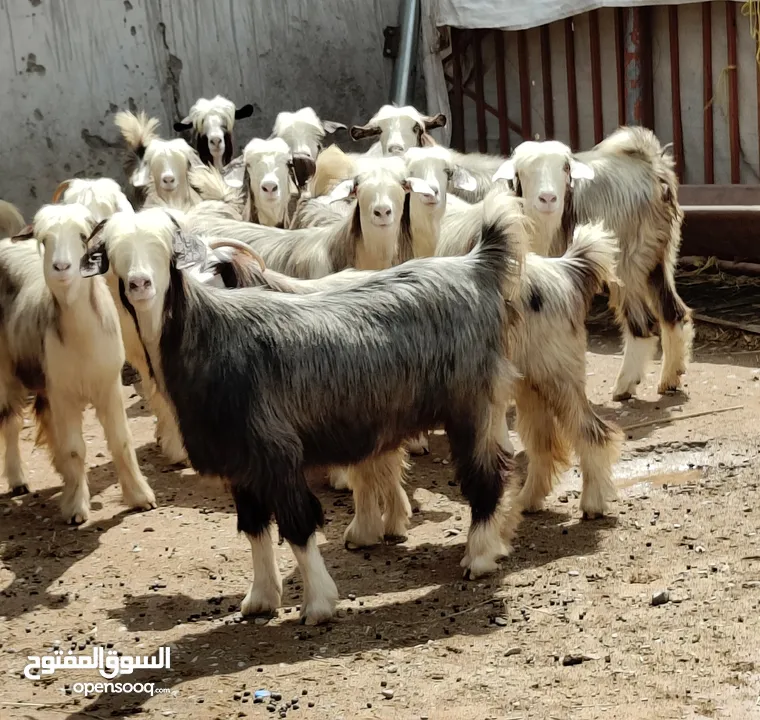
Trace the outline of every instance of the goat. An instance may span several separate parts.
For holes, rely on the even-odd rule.
[[[600,224],[577,226],[574,243],[563,257],[552,260],[530,252],[526,255],[519,296],[515,302],[518,318],[510,327],[510,358],[522,376],[516,387],[518,430],[528,453],[528,479],[518,501],[526,511],[539,510],[554,481],[568,463],[568,441],[580,456],[584,484],[581,506],[585,516],[596,517],[606,512],[606,499],[615,495],[611,479],[612,465],[619,455],[621,436],[620,430],[597,416],[586,395],[586,338],[585,321],[593,296],[606,284],[613,287],[617,282],[614,267],[618,251],[616,238]],[[472,206],[457,200],[448,208],[447,188],[458,170],[451,155],[444,148],[421,148],[408,150],[406,156],[409,172],[412,249],[441,256],[460,255],[469,251],[476,241],[481,227],[485,200]],[[511,448],[506,426],[502,445],[508,452]],[[490,192],[495,196],[503,192],[497,188]]]
[[[137,115],[127,111],[121,111],[113,118],[127,144],[128,153],[125,165],[135,199],[135,206],[165,205],[179,209],[187,209],[201,200],[188,181],[188,174],[191,167],[203,165],[196,151],[184,139],[162,140],[154,133],[160,123],[156,118],[150,118],[142,111]]]
[[[289,219],[288,212],[290,201],[290,178],[291,152],[287,143],[280,138],[264,139],[254,138],[246,146],[243,153],[243,161],[225,176],[225,182],[232,187],[243,188],[245,199],[243,220],[271,227],[285,227]]]
[[[446,126],[446,117],[442,113],[432,117],[422,115],[413,106],[397,107],[385,105],[365,126],[353,126],[350,132],[352,139],[356,140],[379,135],[379,144],[384,154],[402,154],[411,148],[437,146],[433,138],[428,134],[430,129]],[[507,158],[477,153],[460,153],[453,150],[449,151],[453,164],[473,178],[464,185],[455,185],[450,189],[454,194],[471,203],[482,200],[494,184],[493,176]]]
[[[97,222],[110,218],[116,211],[133,212],[132,206],[116,181],[109,178],[87,179],[75,178],[61,182],[53,194],[52,203],[60,202],[64,204],[78,203],[87,207]]]
[[[6,201],[0,200],[0,240],[11,237],[21,230],[25,225],[23,217],[18,209],[12,204]]]
[[[567,146],[556,141],[522,143],[495,176],[514,182],[516,193],[527,198],[526,210],[536,224],[538,244],[533,248],[540,253],[557,254],[572,241],[572,231],[576,223],[600,220],[619,237],[620,253],[617,263],[617,274],[622,284],[610,288],[610,304],[614,308],[624,339],[624,359],[613,390],[613,399],[619,401],[631,398],[656,350],[658,324],[662,340],[663,361],[657,392],[664,394],[676,391],[687,368],[693,337],[691,312],[676,291],[674,275],[681,238],[683,212],[677,200],[678,183],[672,158],[666,155],[655,134],[642,127],[622,127],[588,152],[573,154]],[[544,238],[552,238],[548,248]]]
[[[323,121],[319,118],[311,107],[306,107],[294,112],[279,112],[276,118],[270,139],[275,137],[280,138],[287,143],[293,155],[304,155],[316,160],[322,148],[322,140],[326,134],[332,134],[341,129],[346,131],[347,127],[343,124],[331,121]]]
[[[231,161],[234,152],[232,138],[232,133],[235,121],[252,116],[254,110],[253,105],[247,104],[236,110],[234,103],[219,94],[211,99],[199,98],[182,121],[174,123],[174,129],[177,133],[192,130],[192,142],[201,160],[204,164],[220,170]]]
[[[121,371],[125,357],[116,309],[101,278],[85,279],[79,274],[79,264],[86,251],[87,238],[97,225],[88,208],[78,204],[44,205],[36,214],[33,222],[10,240],[0,242],[0,422],[6,446],[5,470],[13,495],[29,492],[19,448],[23,411],[30,393],[36,395],[34,405],[38,426],[38,441],[49,444],[55,469],[62,475],[64,486],[60,507],[66,521],[79,524],[88,520],[90,501],[85,465],[85,442],[82,435],[82,414],[87,404],[92,404],[103,427],[121,485],[125,505],[148,510],[156,506],[155,496],[139,469],[126,418],[121,389]],[[36,242],[16,242],[34,237]]]
[[[393,105],[385,105],[363,126],[355,125],[350,128],[350,135],[353,141],[379,136],[379,142],[383,154],[390,155],[402,155],[408,148],[420,145],[422,136],[435,128],[444,127],[446,123],[446,116],[440,113],[434,116],[424,116],[412,106],[397,107]]]
[[[472,579],[494,570],[509,541],[512,518],[503,518],[504,460],[493,433],[493,408],[507,392],[514,373],[504,359],[506,301],[521,267],[523,237],[519,223],[490,222],[474,252],[465,258],[425,259],[377,273],[342,290],[303,296],[254,290],[211,291],[186,276],[180,268],[205,253],[203,242],[179,232],[169,217],[149,209],[135,216],[117,215],[104,227],[102,239],[80,266],[84,275],[102,272],[110,265],[124,286],[123,301],[134,315],[156,374],[174,404],[193,467],[229,480],[238,512],[238,529],[249,537],[255,576],[240,610],[245,614],[272,612],[280,605],[281,587],[269,530],[272,515],[292,548],[305,582],[301,618],[310,624],[331,619],[339,595],[318,550],[315,533],[323,518],[321,505],[305,483],[304,471],[329,464],[364,464],[384,473],[404,437],[442,421],[450,437],[458,476],[473,513],[463,567]]]
[[[334,192],[335,199],[355,197],[357,201],[353,211],[340,222],[322,227],[286,230],[198,217],[189,222],[188,228],[216,237],[231,238],[245,242],[258,252],[272,269],[299,278],[317,278],[350,267],[361,269],[381,269],[390,267],[394,257],[404,214],[406,186],[404,182],[405,166],[401,158],[375,159],[375,164],[367,171],[342,183]]]

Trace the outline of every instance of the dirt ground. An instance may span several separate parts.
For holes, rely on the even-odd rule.
[[[148,513],[125,513],[99,425],[88,411],[85,427],[93,499],[91,521],[80,529],[65,526],[58,514],[59,481],[42,450],[33,450],[31,427],[23,432],[33,494],[13,499],[0,488],[0,718],[105,718],[141,714],[158,718],[393,718],[538,720],[760,718],[760,491],[757,467],[760,407],[760,352],[698,345],[683,395],[661,398],[656,394],[657,362],[635,400],[625,404],[611,402],[611,389],[620,360],[615,336],[594,340],[589,358],[589,393],[603,415],[625,426],[658,420],[628,432],[623,456],[615,471],[620,497],[604,521],[581,521],[578,503],[580,480],[576,469],[567,473],[541,513],[524,518],[513,553],[496,576],[475,582],[463,581],[460,569],[469,516],[454,481],[444,434],[431,437],[432,455],[414,460],[408,486],[416,510],[406,543],[349,553],[340,540],[353,512],[349,495],[319,488],[327,519],[320,547],[341,593],[339,617],[327,627],[303,627],[297,622],[302,583],[286,543],[275,550],[285,583],[284,606],[275,620],[240,620],[238,608],[252,575],[248,542],[236,534],[231,500],[222,486],[165,464],[153,443],[153,422],[131,388],[124,388],[140,463],[157,495],[159,508]],[[22,677],[28,655],[48,654],[57,647],[85,655],[97,644],[131,655],[153,655],[161,646],[172,648],[170,669],[138,670],[113,682],[155,683],[156,695],[98,693],[86,698],[74,691],[75,683],[104,682],[96,671],[61,669],[41,682]],[[254,704],[253,693],[262,688],[274,693],[266,702]],[[668,602],[654,606],[652,595],[667,590]]]

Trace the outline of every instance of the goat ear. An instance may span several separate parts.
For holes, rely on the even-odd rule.
[[[463,168],[458,166],[455,166],[451,180],[453,187],[465,191],[474,192],[478,187],[477,179]]]
[[[442,113],[438,113],[437,115],[433,116],[423,116],[423,119],[426,131],[441,127],[445,127],[447,122],[446,116]]]
[[[310,156],[302,154],[294,154],[289,162],[289,167],[295,184],[298,189],[303,188],[313,176],[316,170],[316,163]]]
[[[236,120],[247,118],[253,116],[254,108],[252,104],[246,104],[240,108],[236,109],[234,116]]]
[[[355,125],[351,127],[349,132],[352,140],[357,141],[363,139],[379,135],[383,132],[379,126],[368,124],[369,125],[361,126]]]
[[[342,200],[355,195],[356,185],[355,179],[349,179],[338,184],[329,194],[331,201]]]
[[[149,181],[149,167],[146,162],[142,162],[132,175],[130,179],[131,184],[135,187],[143,187],[147,185]]]
[[[593,168],[586,164],[571,158],[570,163],[570,177],[573,179],[582,179],[593,180],[595,176]]]
[[[503,180],[513,181],[516,175],[514,164],[512,160],[508,159],[499,167],[492,177],[492,181]]]
[[[17,242],[22,240],[26,240],[30,239],[34,237],[34,229],[33,225],[29,224],[24,227],[17,233],[10,238],[12,242]]]
[[[326,133],[332,134],[339,130],[348,130],[347,126],[341,123],[333,121],[323,121],[322,123]]]
[[[71,178],[60,183],[53,194],[51,202],[54,204],[58,203],[60,199],[72,182]]]
[[[102,275],[108,272],[110,264],[106,248],[105,241],[101,240],[96,244],[89,248],[80,261],[80,275],[83,277],[90,277],[98,275]],[[101,221],[90,236],[92,238],[99,230],[106,221]]]
[[[178,228],[173,237],[173,250],[175,258],[176,267],[179,269],[184,269],[196,266],[204,266],[208,255],[208,248],[202,240],[193,234],[187,234]]]
[[[434,196],[435,193],[428,183],[421,179],[416,177],[409,177],[404,181],[403,186],[406,192],[412,192],[424,195]]]
[[[185,118],[180,122],[175,122],[173,126],[176,132],[182,132],[193,128],[193,124],[190,120],[189,116]]]

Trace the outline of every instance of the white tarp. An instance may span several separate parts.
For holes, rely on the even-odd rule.
[[[695,0],[431,0],[429,7],[433,14],[434,25],[473,29],[490,29],[497,28],[511,31],[531,28],[597,9],[604,8],[686,4]]]
[[[450,122],[451,110],[439,46],[438,27],[449,26],[470,29],[500,29],[510,31],[532,28],[600,8],[687,4],[696,0],[421,0],[421,52],[426,88],[427,110],[428,114],[444,113]],[[432,132],[436,140],[448,146],[451,139],[450,123],[444,128]]]

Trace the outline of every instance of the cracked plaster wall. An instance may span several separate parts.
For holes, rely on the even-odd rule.
[[[392,65],[382,57],[383,27],[396,24],[399,0],[99,0],[0,0],[0,197],[18,205],[27,219],[50,197],[59,182],[70,177],[109,176],[124,182],[118,133],[112,115],[121,108],[142,109],[160,118],[162,137],[175,137],[171,124],[182,117],[196,98],[222,93],[240,105],[250,101],[256,109],[253,117],[236,124],[236,149],[253,136],[269,136],[276,112],[311,105],[321,117],[348,123],[364,122],[388,98]],[[417,81],[415,101],[418,105],[423,83]]]

